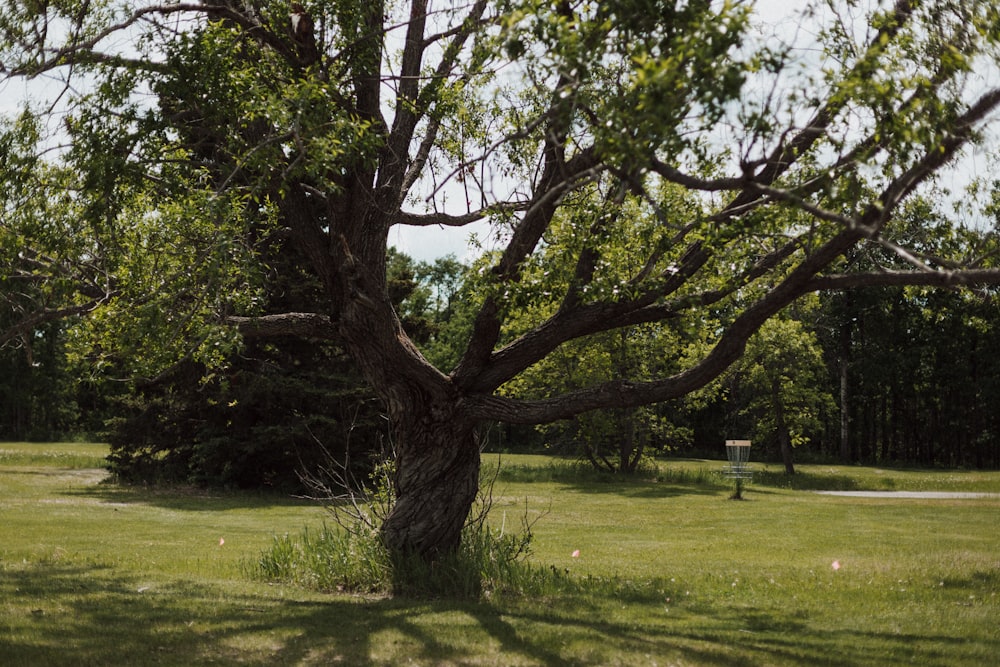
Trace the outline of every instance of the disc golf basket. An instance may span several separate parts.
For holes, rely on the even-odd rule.
[[[735,489],[732,499],[741,500],[744,481],[749,481],[752,477],[752,470],[748,463],[751,443],[749,440],[726,440],[727,457],[730,464],[722,471],[725,477],[734,481]]]

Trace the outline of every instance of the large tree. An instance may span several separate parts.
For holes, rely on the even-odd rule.
[[[4,129],[0,279],[5,303],[17,316],[0,341],[26,339],[44,321],[78,315],[73,337],[96,368],[154,378],[178,358],[218,364],[241,336],[295,335],[338,341],[384,403],[394,429],[396,504],[381,529],[388,547],[430,558],[455,548],[479,480],[478,426],[484,422],[543,423],[602,408],[630,408],[678,397],[704,386],[739,358],[749,337],[782,308],[808,292],[876,285],[970,285],[1000,283],[1000,272],[980,257],[928,257],[908,250],[894,238],[895,214],[905,200],[982,144],[1000,100],[995,78],[1000,15],[991,1],[826,3],[766,25],[749,2],[634,0],[474,0],[464,3],[321,0],[289,3],[257,0],[5,0],[0,11],[0,59],[7,92],[21,76],[47,85]],[[478,308],[460,359],[452,368],[435,368],[419,350],[393,307],[386,278],[387,240],[395,226],[458,226],[490,223]],[[500,388],[567,342],[655,322],[706,335],[706,352],[657,378],[609,380],[533,400],[503,393]],[[294,246],[323,287],[310,312],[262,313],[259,298],[269,270],[255,249],[280,242]],[[613,255],[623,216],[653,216],[659,224],[643,226],[642,257],[624,264]],[[853,271],[845,256],[870,246],[884,247],[908,262],[907,268]],[[573,259],[555,280],[531,281],[538,256],[555,242]],[[573,234],[553,233],[554,225],[572,225]],[[533,321],[520,317],[530,303]]]

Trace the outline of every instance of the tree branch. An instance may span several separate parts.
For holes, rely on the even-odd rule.
[[[560,199],[582,179],[598,170],[598,163],[594,150],[589,147],[565,163],[556,163],[554,156],[555,151],[547,150],[546,166],[542,181],[543,185],[536,193],[496,266],[492,270],[497,282],[514,281],[518,279],[521,263],[534,250],[557,210]],[[454,373],[456,380],[460,384],[472,381],[488,362],[490,354],[500,335],[499,305],[493,297],[486,299],[476,318],[466,350]],[[548,146],[552,139],[546,139]]]
[[[315,313],[294,313],[287,313],[249,317],[230,316],[225,319],[226,323],[235,326],[241,335],[250,338],[286,336],[331,340],[338,340],[340,336],[336,326],[329,316]]]
[[[585,411],[613,407],[635,407],[679,397],[701,387],[738,359],[750,337],[765,321],[801,295],[816,291],[839,290],[870,286],[877,287],[914,285],[942,287],[1000,285],[1000,269],[982,269],[865,273],[815,277],[815,272],[828,264],[865,235],[857,229],[845,229],[802,262],[789,276],[736,318],[706,357],[689,369],[670,377],[648,382],[613,381],[543,400],[522,400],[479,394],[468,397],[469,408],[480,418],[530,424],[568,418]],[[877,216],[881,212],[873,206],[868,215]]]
[[[717,290],[696,293],[665,303],[655,302],[679,289],[688,279],[682,276],[675,276],[656,289],[650,289],[634,300],[583,305],[571,310],[560,310],[545,322],[493,353],[473,389],[479,391],[492,391],[547,355],[565,342],[622,327],[663,321],[679,316],[687,309],[716,303],[762,276],[793,254],[801,245],[799,239],[794,239],[759,260],[743,275],[734,279],[726,286]],[[695,262],[699,266],[700,256]]]
[[[88,313],[99,307],[106,299],[101,298],[82,304],[60,308],[46,309],[35,312],[23,318],[11,327],[0,332],[0,347],[16,338],[27,336],[37,329],[40,325]]]
[[[528,202],[509,202],[487,207],[479,210],[460,215],[454,215],[436,212],[432,213],[422,214],[401,211],[397,216],[394,224],[399,224],[411,226],[428,226],[439,225],[453,227],[460,227],[486,218],[494,214],[522,211],[528,208]]]
[[[101,54],[94,50],[98,43],[115,34],[128,29],[150,15],[166,16],[179,13],[194,13],[215,16],[229,20],[239,25],[259,40],[287,58],[294,60],[296,56],[287,43],[276,35],[266,30],[257,22],[227,6],[202,3],[178,3],[150,5],[133,10],[130,15],[121,21],[107,26],[92,37],[84,40],[74,40],[64,47],[54,50],[51,55],[40,63],[32,67],[16,67],[10,70],[10,75],[31,77],[67,64],[92,62],[96,59],[102,61],[109,62],[118,57]],[[121,62],[136,65],[135,61],[123,59]],[[155,63],[149,63],[144,66],[155,68]]]
[[[879,198],[879,206],[881,213],[875,225],[876,231],[884,224],[891,212],[897,205],[938,170],[953,159],[962,148],[974,137],[976,124],[983,120],[1000,106],[1000,88],[995,88],[983,94],[964,114],[957,118],[938,145],[929,149],[920,160],[904,173],[892,181]]]
[[[714,219],[721,222],[745,213],[760,204],[766,197],[764,188],[772,185],[785,173],[825,135],[830,124],[847,103],[849,96],[831,94],[805,125],[787,142],[782,140],[767,157],[755,163],[743,166],[746,172],[742,178],[719,179],[704,181],[683,174],[665,165],[660,166],[658,173],[668,180],[676,179],[683,185],[690,183],[689,187],[711,191],[733,190],[738,183],[743,182],[744,186],[739,193]],[[912,15],[914,2],[910,0],[897,0],[892,12],[892,19],[885,22],[869,43],[864,55],[853,65],[849,76],[862,76],[867,69],[871,68],[875,59],[884,52],[892,38],[896,36]]]
[[[966,287],[1000,285],[1000,269],[962,269],[958,270],[904,271],[893,271],[828,275],[814,278],[807,285],[808,291],[834,291],[865,287],[929,286],[938,287]]]
[[[611,381],[544,400],[522,400],[479,394],[468,397],[468,408],[479,418],[527,424],[541,423],[568,418],[586,411],[614,407],[635,407],[677,398],[702,387],[719,375],[742,355],[746,343],[765,321],[800,296],[810,291],[809,282],[814,273],[831,262],[861,236],[855,231],[843,231],[806,259],[783,281],[736,318],[706,357],[690,368],[667,378],[647,382]]]
[[[461,24],[451,31],[453,37],[446,47],[429,83],[421,89],[419,85],[421,64],[425,49],[432,42],[424,38],[427,6],[425,0],[415,0],[411,8],[411,17],[408,27],[401,68],[401,80],[396,102],[396,114],[388,142],[388,154],[393,161],[393,170],[383,169],[384,183],[392,182],[398,176],[401,195],[405,193],[418,179],[430,153],[438,128],[439,121],[432,119],[427,136],[420,146],[413,162],[408,164],[408,153],[417,124],[427,115],[435,101],[438,92],[454,69],[459,56],[466,43],[480,24],[488,3],[484,0],[476,0]]]

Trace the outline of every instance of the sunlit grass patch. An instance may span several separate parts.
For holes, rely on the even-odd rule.
[[[970,492],[1000,492],[1000,471],[968,470],[935,470],[835,465],[807,465],[797,466],[795,475],[786,475],[781,465],[757,465],[754,474],[754,484],[786,489],[807,490],[870,491],[939,491]]]
[[[109,449],[107,445],[96,443],[32,443],[14,442],[6,443],[0,442],[0,466],[53,466],[78,469],[104,467]]]

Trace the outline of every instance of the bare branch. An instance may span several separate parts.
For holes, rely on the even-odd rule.
[[[435,116],[430,119],[424,136],[412,160],[403,177],[401,193],[405,196],[410,190],[420,177],[434,147],[436,143],[440,126],[440,118]]]
[[[751,181],[750,176],[713,179],[704,179],[692,176],[666,164],[654,157],[650,164],[651,170],[669,182],[677,184],[692,190],[711,192],[732,191],[741,190],[749,185]]]
[[[484,162],[501,147],[514,141],[527,138],[550,118],[552,113],[551,109],[529,122],[525,127],[505,135],[486,148],[482,153],[473,159],[465,160],[451,170],[432,191],[425,197],[425,201],[431,201],[446,184],[453,178],[478,163]]]
[[[10,75],[32,77],[44,72],[64,65],[97,61],[114,62],[118,56],[104,55],[95,50],[98,44],[112,35],[126,30],[152,15],[166,16],[181,13],[200,14],[224,18],[237,24],[252,34],[255,38],[271,47],[287,58],[294,59],[295,55],[284,40],[263,28],[260,24],[228,6],[198,3],[180,3],[174,3],[150,5],[136,9],[122,21],[109,25],[88,39],[71,40],[67,45],[53,51],[50,56],[38,65],[29,69],[15,68],[11,70]],[[121,59],[122,64],[136,64],[133,60]],[[144,67],[156,69],[155,63],[145,63]]]
[[[465,45],[480,22],[487,6],[486,0],[478,0],[473,5],[445,49],[430,81],[423,89],[419,88],[420,74],[424,52],[429,44],[424,37],[427,8],[426,0],[414,0],[411,6],[411,16],[404,45],[400,75],[401,79],[396,102],[396,114],[388,141],[388,155],[394,168],[380,170],[383,183],[389,183],[398,177],[401,196],[417,180],[432,146],[426,142],[436,137],[436,121],[432,121],[428,136],[418,151],[416,162],[407,165],[407,156],[416,126],[429,111],[435,100],[436,94],[452,72]]]
[[[748,187],[766,196],[772,200],[787,202],[818,219],[836,223],[848,227],[856,225],[858,221],[854,218],[834,212],[808,201],[792,191],[751,182]]]
[[[411,226],[428,226],[439,225],[453,227],[460,227],[486,218],[492,215],[526,210],[529,202],[511,202],[499,204],[461,215],[453,215],[442,213],[433,213],[421,214],[406,212],[400,212],[394,224],[399,224]]]
[[[240,334],[246,337],[261,337],[294,336],[308,338],[334,340],[339,339],[339,333],[335,324],[329,316],[313,313],[284,313],[251,317],[230,316],[225,319],[227,323],[236,327]]]
[[[84,315],[96,309],[108,299],[103,298],[94,300],[81,304],[59,308],[43,309],[26,316],[9,328],[0,332],[0,347],[17,338],[28,336],[40,326],[48,323],[62,320],[76,316]]]

